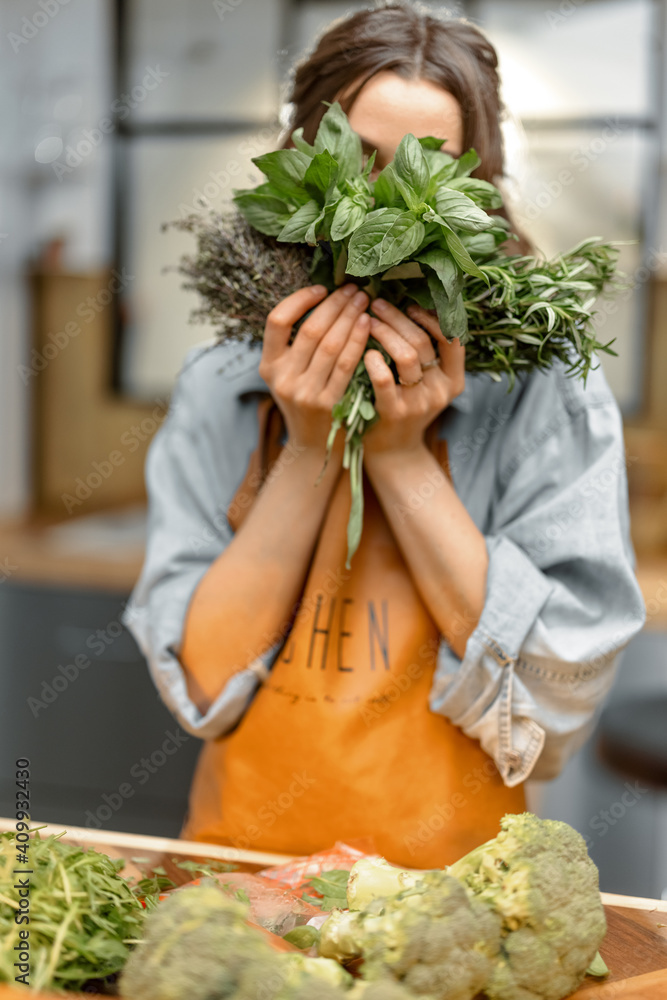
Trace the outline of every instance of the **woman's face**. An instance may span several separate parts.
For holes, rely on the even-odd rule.
[[[391,71],[383,71],[374,75],[362,88],[348,114],[350,125],[361,137],[366,160],[374,148],[377,152],[370,178],[374,179],[382,168],[393,159],[397,147],[404,134],[411,133],[418,138],[430,135],[442,137],[448,141],[441,148],[456,158],[462,154],[463,118],[459,103],[449,92],[427,80],[408,80]],[[353,83],[340,96],[354,89]]]

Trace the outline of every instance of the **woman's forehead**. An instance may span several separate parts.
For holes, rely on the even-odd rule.
[[[369,79],[361,89],[348,113],[348,117],[352,128],[378,150],[394,150],[404,135],[410,132],[416,136],[435,135],[447,140],[445,150],[455,155],[460,155],[463,136],[463,117],[459,103],[452,94],[430,81],[421,79],[406,79],[390,71],[382,71]],[[343,90],[343,95],[355,90],[355,83]]]

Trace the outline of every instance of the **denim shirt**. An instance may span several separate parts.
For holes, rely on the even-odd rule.
[[[446,438],[454,488],[487,543],[488,563],[485,604],[461,660],[441,636],[430,695],[430,709],[447,717],[492,756],[507,786],[532,778],[554,778],[587,736],[614,678],[621,650],[645,622],[645,604],[634,574],[634,557],[629,532],[626,468],[621,415],[600,367],[589,374],[587,383],[565,376],[566,366],[559,362],[547,372],[535,372],[523,377],[509,394],[507,380],[496,383],[484,375],[467,375],[465,390],[438,416],[438,436]],[[192,349],[186,356],[173,393],[169,413],[150,445],[145,470],[149,503],[146,560],[122,618],[143,653],[162,699],[186,731],[208,741],[234,729],[281,651],[287,636],[252,663],[241,665],[203,716],[189,698],[179,656],[186,611],[198,582],[234,536],[225,513],[244,476],[258,436],[257,401],[269,388],[258,373],[261,350],[244,344],[211,340]],[[413,503],[424,503],[415,487]]]

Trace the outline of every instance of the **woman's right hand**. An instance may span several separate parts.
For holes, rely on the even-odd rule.
[[[364,292],[359,292],[355,284],[348,284],[327,295],[325,286],[308,286],[289,295],[280,301],[267,316],[259,374],[267,384],[284,418],[290,442],[299,448],[324,453],[332,421],[332,408],[342,397],[366,347],[370,330],[370,317],[365,311],[370,297]],[[293,325],[310,309],[314,310],[300,327],[292,344],[288,345]],[[343,438],[339,433],[336,443]]]

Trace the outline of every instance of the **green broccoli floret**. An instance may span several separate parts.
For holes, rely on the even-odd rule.
[[[314,980],[347,990],[352,984],[352,977],[339,963],[329,958],[321,957],[311,957],[296,953],[285,953],[281,958],[281,964],[286,976],[286,985],[290,990]]]
[[[576,989],[594,958],[606,931],[606,920],[599,893],[598,870],[588,854],[584,838],[565,822],[540,819],[530,813],[504,816],[498,837],[479,847],[446,869],[465,885],[471,898],[484,903],[503,920],[500,955],[485,989],[490,1000],[561,1000]]]
[[[393,865],[381,858],[362,858],[353,865],[350,871],[346,889],[348,907],[352,910],[360,910],[375,898],[383,898],[394,895],[403,890],[412,886],[421,880],[422,873],[408,871]]]
[[[386,977],[372,982],[356,979],[352,988],[346,995],[345,1000],[414,1000],[414,994],[410,993],[395,979]]]
[[[234,1000],[308,1000],[347,1000],[349,995],[347,991],[352,984],[352,977],[334,960],[323,958],[314,958],[295,953],[280,953],[270,968],[259,965],[246,971],[240,982],[238,993],[234,994]]]
[[[176,891],[146,916],[144,938],[131,954],[124,968],[120,983],[120,995],[136,1000],[285,1000],[343,1000],[353,979],[338,963],[322,958],[309,958],[297,952],[277,952],[268,943],[261,932],[247,923],[248,905],[229,897],[216,886],[205,884]]]
[[[275,954],[259,933],[245,923],[247,905],[229,898],[218,887],[202,885],[176,891],[147,915],[144,926],[144,939],[132,952],[124,968],[120,982],[121,995],[142,1000],[206,1000],[213,997],[232,998],[247,964],[260,963],[271,967]]]
[[[498,953],[501,920],[486,907],[468,899],[464,886],[444,872],[432,871],[424,874],[418,883],[393,896],[374,900],[359,911],[335,911],[322,927],[319,946],[320,954],[343,961],[363,955],[362,977],[370,983],[392,977],[413,995],[430,997],[434,1000],[470,1000],[484,987]]]

